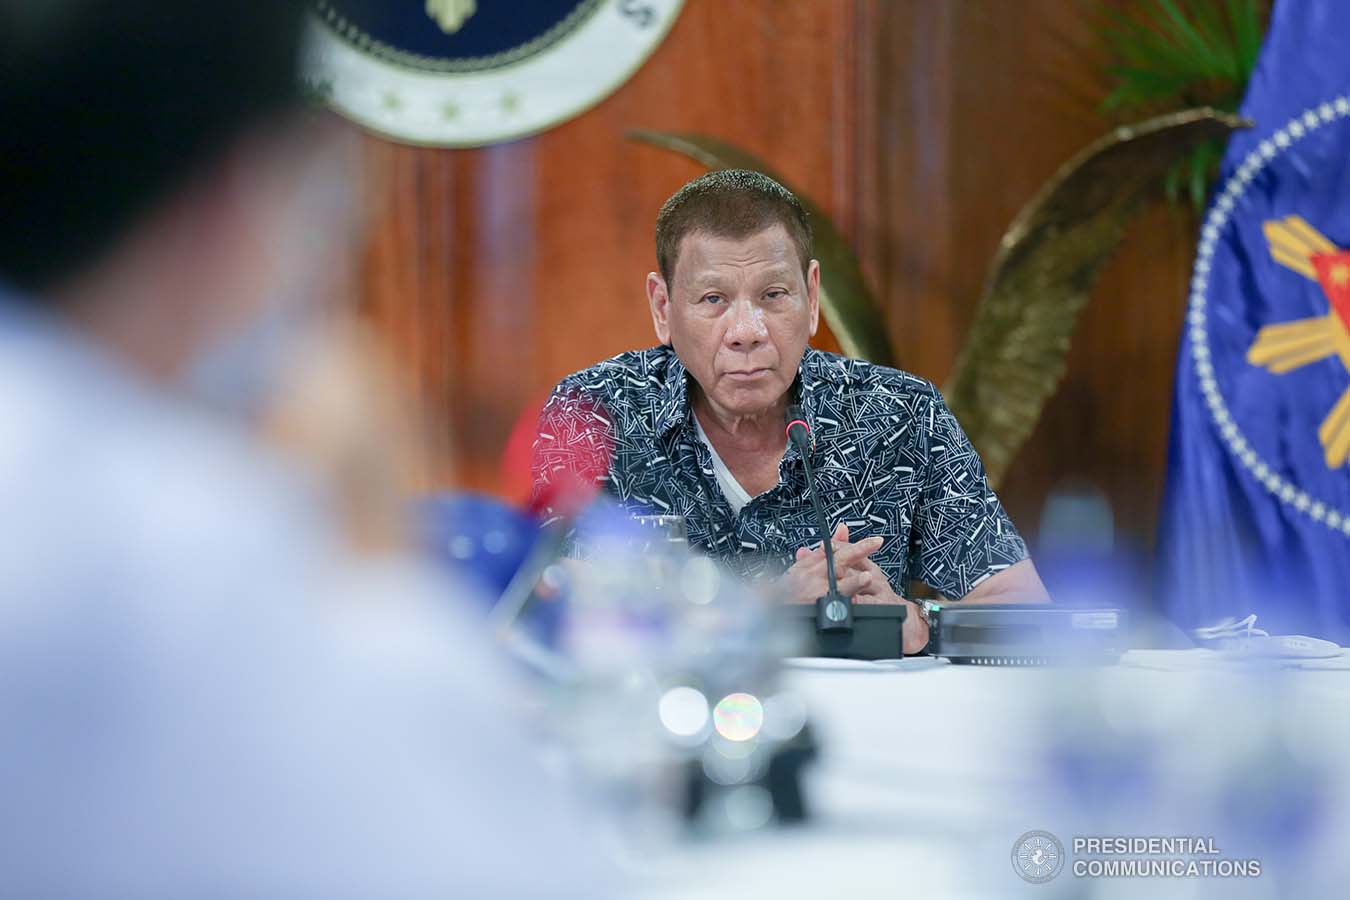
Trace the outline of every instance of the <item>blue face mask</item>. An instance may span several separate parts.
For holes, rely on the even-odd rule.
[[[224,337],[195,359],[187,371],[184,382],[189,394],[213,409],[244,421],[252,420],[260,415],[275,393],[293,355],[310,329],[313,311],[302,305],[274,301],[267,304],[264,311]]]
[[[357,167],[353,137],[344,133],[314,145],[282,180],[284,187],[266,197],[280,212],[269,218],[268,233],[254,236],[269,248],[266,271],[268,288],[257,312],[197,355],[182,380],[189,394],[212,408],[248,421],[260,415],[273,398],[298,351],[314,333],[316,325],[333,312],[326,302],[342,290],[325,282],[330,274],[341,269],[341,262],[357,236],[361,213],[353,183]]]

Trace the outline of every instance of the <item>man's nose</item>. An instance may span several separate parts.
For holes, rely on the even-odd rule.
[[[762,314],[751,303],[739,300],[733,302],[728,313],[730,317],[724,336],[725,343],[732,347],[739,348],[756,346],[767,339],[767,330]]]

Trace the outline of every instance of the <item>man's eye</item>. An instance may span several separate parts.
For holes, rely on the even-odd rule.
[[[785,298],[787,295],[787,291],[780,289],[772,289],[765,294],[766,298],[772,300],[779,300]]]
[[[715,294],[706,294],[701,299],[702,302],[713,304],[721,302],[723,298],[719,295]]]

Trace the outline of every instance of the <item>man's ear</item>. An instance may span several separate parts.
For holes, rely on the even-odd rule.
[[[818,260],[812,259],[809,264],[806,281],[807,295],[810,317],[810,336],[815,337],[818,328],[819,314],[820,268]]]
[[[658,272],[649,272],[646,281],[646,290],[656,335],[660,344],[670,344],[670,337],[669,318],[670,300],[666,280]]]

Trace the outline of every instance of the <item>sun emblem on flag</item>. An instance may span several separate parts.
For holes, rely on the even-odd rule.
[[[1276,374],[1283,374],[1336,354],[1350,371],[1350,250],[1338,248],[1299,216],[1289,216],[1283,219],[1267,221],[1263,227],[1272,258],[1278,263],[1319,284],[1330,305],[1326,315],[1266,326],[1259,331],[1247,354],[1248,362],[1266,368]],[[1321,423],[1318,433],[1327,466],[1334,469],[1350,460],[1350,391],[1348,387]]]

